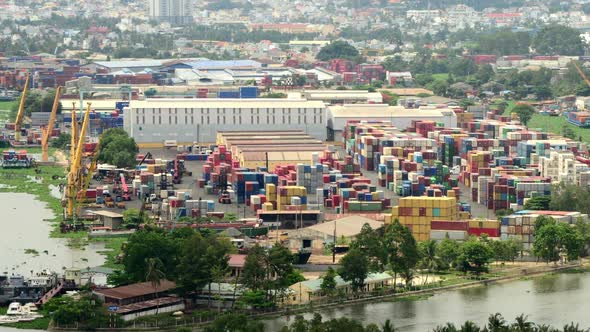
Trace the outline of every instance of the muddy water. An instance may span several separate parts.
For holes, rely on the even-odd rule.
[[[507,283],[439,293],[427,299],[414,301],[383,302],[379,303],[354,305],[354,306],[316,311],[326,319],[345,317],[356,319],[366,324],[373,323],[381,325],[388,319],[402,332],[419,332],[432,331],[436,326],[451,322],[458,325],[470,319],[483,327],[490,314],[498,312],[511,322],[520,314],[528,315],[529,320],[559,328],[573,321],[579,323],[582,328],[590,328],[590,317],[588,313],[588,301],[590,297],[590,274],[570,274],[566,273]],[[289,318],[283,317],[264,321],[267,331],[278,331],[283,326],[293,321],[293,316]],[[304,314],[309,320],[314,314]]]
[[[99,266],[104,263],[104,257],[96,252],[105,248],[102,244],[91,243],[83,248],[72,248],[68,246],[68,239],[50,238],[51,224],[44,220],[53,218],[52,212],[43,202],[37,201],[32,194],[0,193],[0,273],[31,275],[31,270],[36,272],[46,269],[57,272],[61,272],[66,268],[82,268]]]

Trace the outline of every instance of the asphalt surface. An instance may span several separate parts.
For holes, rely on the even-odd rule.
[[[184,176],[181,183],[173,186],[175,190],[179,190],[190,191],[192,199],[213,200],[215,203],[215,210],[221,212],[232,213],[241,218],[248,218],[255,217],[255,213],[247,206],[233,202],[230,204],[222,204],[218,203],[218,195],[209,195],[205,193],[204,189],[198,188],[197,182],[202,176],[202,171],[203,161],[185,161],[185,166],[188,171],[192,172],[192,177]],[[488,218],[495,219],[495,215],[493,211],[476,202],[471,202],[470,193],[470,189],[460,184],[460,201],[471,204],[472,214],[474,218]],[[140,153],[151,152],[154,158],[170,160],[175,158],[177,153],[176,149],[160,148],[162,149],[141,149]],[[385,197],[391,199],[392,206],[398,205],[399,197],[392,191],[379,187],[378,191],[383,189]],[[362,170],[363,176],[371,180],[373,184],[378,184],[378,173],[374,171],[370,171]],[[137,207],[140,203],[136,201]],[[131,202],[130,206],[134,205]]]

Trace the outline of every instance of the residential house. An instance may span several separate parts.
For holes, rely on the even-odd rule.
[[[319,278],[314,280],[308,280],[297,283],[289,287],[291,293],[288,297],[286,303],[291,304],[305,304],[320,300],[327,295],[321,290],[321,286],[323,279]],[[360,291],[361,292],[369,292],[393,285],[394,279],[389,273],[370,273],[365,280],[364,285]],[[353,292],[351,282],[343,280],[340,276],[335,276],[336,286],[336,291],[345,294],[352,294]]]

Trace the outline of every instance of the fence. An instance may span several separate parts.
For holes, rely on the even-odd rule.
[[[583,266],[579,262],[560,266],[545,266],[522,269],[515,273],[504,275],[500,273],[490,274],[483,277],[465,275],[457,279],[461,281],[460,283],[442,286],[443,281],[410,287],[409,288],[397,287],[394,292],[393,286],[354,295],[347,295],[335,297],[327,297],[304,304],[267,308],[262,308],[254,310],[238,309],[231,310],[232,314],[242,314],[252,319],[259,319],[277,316],[287,316],[320,309],[328,307],[332,308],[367,302],[376,302],[394,297],[429,294],[435,291],[444,291],[509,280],[519,278],[523,276],[531,276],[548,272],[556,272]],[[181,327],[196,327],[209,324],[219,316],[219,312],[208,311],[210,312],[196,312],[190,317],[175,318],[170,316],[164,317],[160,320],[134,322],[127,326],[122,327],[111,324],[107,326],[100,326],[97,330],[139,331],[146,330],[174,330]],[[78,330],[77,325],[55,325],[52,330]]]

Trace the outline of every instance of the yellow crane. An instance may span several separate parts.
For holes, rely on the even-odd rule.
[[[21,136],[21,124],[23,120],[25,102],[30,78],[30,74],[27,74],[27,75],[21,98],[17,115],[15,122],[15,141],[17,142],[20,140]]]
[[[98,158],[100,146],[100,137],[97,145],[96,145],[90,165],[88,166],[87,173],[84,180],[84,183],[78,196],[78,200],[86,200],[86,193],[89,187],[90,182],[96,169],[97,165]],[[76,214],[79,215],[81,204],[77,204]]]
[[[578,72],[582,77],[587,85],[590,87],[590,81],[582,69],[577,62],[578,61],[572,61],[575,67]]]
[[[72,109],[71,132],[71,140],[70,144],[71,148],[70,155],[70,165],[72,161],[73,162],[75,154],[76,149],[77,135],[77,123],[76,114],[75,102],[72,103],[73,106]]]
[[[80,130],[76,144],[74,156],[72,160],[68,177],[68,183],[67,206],[66,218],[69,219],[74,217],[74,210],[76,198],[81,184],[81,166],[82,154],[86,129],[88,126],[89,117],[91,106],[90,102],[88,104]]]
[[[59,102],[61,91],[61,85],[56,89],[55,96],[53,105],[48,124],[47,126],[42,128],[42,138],[41,142],[42,150],[42,162],[49,162],[48,149],[49,140],[52,133],[56,118],[57,110],[59,106]]]

